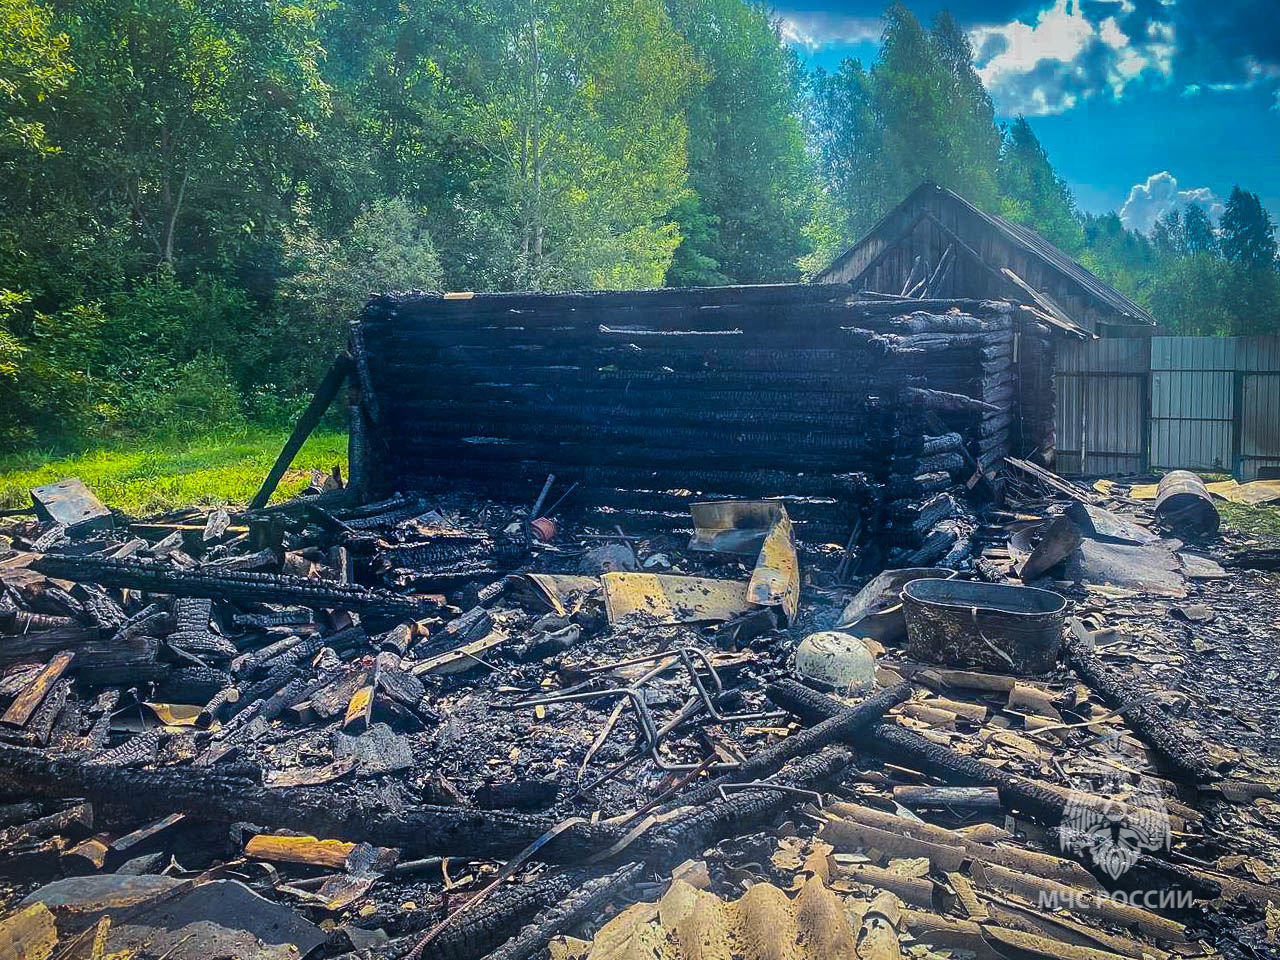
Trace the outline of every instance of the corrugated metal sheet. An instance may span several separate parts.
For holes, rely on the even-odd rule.
[[[1258,477],[1258,468],[1264,466],[1280,466],[1280,373],[1244,373],[1242,377],[1241,403],[1240,464],[1241,479],[1250,480]],[[1267,360],[1275,363],[1274,370],[1280,370],[1280,338],[1270,338],[1277,354]]]
[[[844,902],[815,875],[807,880],[794,900],[773,884],[756,883],[740,899],[728,902],[677,879],[658,903],[635,903],[604,924],[591,942],[569,940],[552,946],[552,957],[564,960],[706,960],[710,958],[735,958],[739,960],[848,960],[857,956],[858,928]]]
[[[1118,338],[1086,341],[1069,341],[1060,343],[1057,353],[1057,370],[1064,373],[1089,372],[1147,373],[1150,365],[1149,354],[1152,341],[1146,338]]]
[[[1153,343],[1153,368],[1158,354],[1170,364],[1168,369],[1153,369],[1151,376],[1151,464],[1158,469],[1232,470],[1233,465],[1232,444],[1234,409],[1234,375],[1229,366],[1235,359],[1234,344],[1210,338],[1168,338],[1174,341],[1167,352]],[[1201,345],[1192,341],[1210,341]]]
[[[1141,470],[1145,452],[1151,469],[1188,469],[1234,471],[1242,480],[1256,477],[1259,466],[1280,463],[1280,337],[1165,337],[1146,340],[1104,340],[1060,345],[1057,362],[1059,469],[1065,473],[1127,472]]]
[[[1056,379],[1059,402],[1056,421],[1058,469],[1065,473],[1133,473],[1145,470],[1146,448],[1145,399],[1150,343],[1148,339],[1105,339],[1061,344],[1058,351]]]

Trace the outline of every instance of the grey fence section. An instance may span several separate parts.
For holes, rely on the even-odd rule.
[[[1151,340],[1143,339],[1108,339],[1061,344],[1058,350],[1056,375],[1058,403],[1056,427],[1057,469],[1064,473],[1136,473],[1146,469],[1148,442],[1148,399]]]
[[[1280,465],[1280,337],[1160,337],[1147,340],[1101,340],[1063,345],[1058,352],[1057,466],[1061,472],[1086,474],[1131,473],[1178,468],[1230,472],[1242,479],[1254,479],[1262,467]]]

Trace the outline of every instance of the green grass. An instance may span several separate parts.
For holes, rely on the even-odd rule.
[[[30,487],[78,476],[104,503],[137,517],[195,504],[244,504],[254,495],[287,437],[289,429],[272,430],[254,426],[245,430],[206,436],[194,440],[144,443],[50,459],[36,452],[0,458],[0,509],[30,505]],[[309,484],[311,468],[327,472],[337,463],[347,475],[347,440],[344,432],[316,432],[304,445],[280,484],[273,500],[289,498]]]
[[[1280,539],[1280,505],[1266,505],[1252,506],[1214,499],[1222,519],[1223,525],[1247,535]]]

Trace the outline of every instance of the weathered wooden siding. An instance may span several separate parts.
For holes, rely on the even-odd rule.
[[[945,190],[920,188],[892,211],[857,245],[816,278],[823,282],[851,282],[860,290],[901,294],[917,257],[923,255],[932,270],[949,246],[955,245],[956,264],[935,295],[941,297],[1007,298],[1026,299],[999,271],[1007,267],[1038,292],[1048,295],[1075,323],[1091,331],[1106,333],[1114,326],[1133,331],[1134,317],[1121,316],[1077,281],[1084,270],[1069,261],[1063,253],[1053,251],[1059,262],[1047,262],[1042,252],[1050,246],[1038,237],[1039,251],[1032,248],[993,225],[993,221]],[[1090,281],[1104,287],[1095,277]]]

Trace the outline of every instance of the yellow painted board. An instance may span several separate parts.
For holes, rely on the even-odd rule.
[[[0,960],[47,960],[52,954],[57,944],[57,931],[54,915],[44,903],[37,902],[16,913],[0,922]]]
[[[276,862],[287,862],[341,869],[345,867],[347,858],[355,848],[357,844],[331,839],[321,839],[311,836],[280,836],[260,834],[251,838],[245,847],[245,855],[251,858]]]

